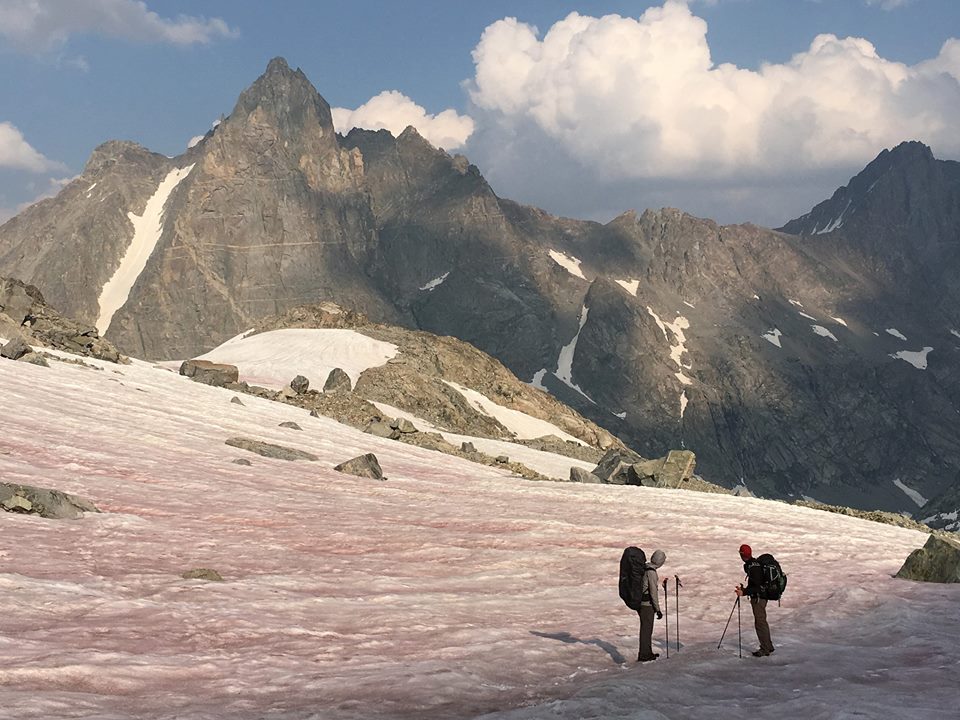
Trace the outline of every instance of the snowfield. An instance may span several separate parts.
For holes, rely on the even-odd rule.
[[[4,481],[51,487],[89,498],[105,512],[69,522],[0,512],[0,719],[194,720],[432,718],[805,718],[957,718],[960,659],[960,586],[930,585],[892,579],[908,552],[923,545],[925,534],[777,502],[656,489],[525,481],[500,470],[369,435],[297,408],[249,396],[231,405],[234,393],[198,384],[146,362],[123,367],[89,360],[100,369],[57,363],[48,368],[0,360],[0,389],[4,410],[0,440],[0,475]],[[637,665],[637,618],[618,600],[617,575],[620,552],[629,543],[667,552],[661,576],[669,579],[670,658]],[[743,578],[736,548],[743,542],[777,555],[790,579],[782,606],[769,609],[776,654],[760,660],[747,655],[756,645],[748,606],[742,616],[744,658],[738,658],[736,613],[721,649],[716,646],[734,603],[733,586]],[[272,461],[223,444],[234,434],[298,448],[319,455],[319,462]],[[381,482],[342,475],[331,466],[364,452],[375,452],[388,479]],[[180,573],[199,566],[219,570],[223,583],[181,579]],[[676,651],[675,573],[680,576],[680,651]],[[277,426],[286,419],[298,422],[302,432]],[[654,636],[665,655],[663,622]]]

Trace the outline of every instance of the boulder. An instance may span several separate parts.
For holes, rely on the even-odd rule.
[[[600,478],[591,472],[577,466],[572,466],[570,469],[570,482],[596,484],[602,482]]]
[[[390,423],[390,427],[402,433],[412,433],[417,432],[417,429],[411,421],[404,418],[399,418]]]
[[[665,459],[657,479],[659,487],[679,488],[683,482],[692,479],[696,462],[696,455],[690,450],[670,450]]]
[[[500,464],[508,464],[510,461],[509,456],[505,455],[500,455],[495,458],[496,462]]]
[[[465,442],[467,441],[461,443],[461,451],[467,453],[477,453],[476,447],[475,447],[472,442]]]
[[[289,384],[290,388],[298,395],[306,393],[309,388],[309,380],[305,377],[301,375],[297,375]]]
[[[340,368],[334,368],[329,374],[323,388],[323,392],[350,392],[352,389],[352,382],[346,372]]]
[[[252,466],[252,462],[245,458],[238,458],[231,461],[235,464],[246,466]]]
[[[183,362],[180,367],[179,373],[196,381],[213,386],[222,387],[230,383],[237,383],[239,376],[238,368],[233,365],[209,362],[205,360],[192,359]]]
[[[33,352],[32,348],[26,343],[22,336],[18,335],[2,346],[4,347],[0,348],[0,357],[6,358],[12,360],[18,360],[27,355]]]
[[[304,451],[264,442],[240,437],[233,437],[224,441],[228,445],[250,451],[265,457],[293,461],[303,460],[314,461],[318,459],[315,455]]]
[[[604,483],[622,485],[627,484],[629,467],[634,464],[643,461],[642,457],[627,449],[613,448],[606,453],[592,472]]]
[[[302,427],[295,422],[291,421],[284,421],[279,424],[279,427],[282,427],[290,429],[298,430],[302,430]]]
[[[30,352],[20,358],[20,361],[43,367],[49,367],[49,364],[44,356],[36,352]]]
[[[222,582],[224,581],[223,577],[215,570],[206,568],[195,568],[182,573],[181,577],[185,579],[197,579],[209,581]]]
[[[44,302],[41,292],[35,287],[13,279],[0,278],[0,310],[12,319],[15,324],[19,326],[33,314],[35,304],[43,306]]]
[[[234,396],[230,401],[233,404],[237,404],[243,406],[244,406],[244,404],[239,397]]]
[[[381,468],[375,455],[370,453],[349,460],[334,467],[334,469],[340,472],[357,476],[381,480],[385,479]]]
[[[923,548],[916,550],[910,554],[895,577],[919,581],[943,583],[955,583],[960,582],[960,538],[955,539],[944,536],[930,535]]]
[[[370,423],[364,431],[375,436],[391,439],[397,439],[400,435],[400,431],[392,427],[388,423],[377,421],[375,421]]]
[[[0,483],[0,508],[7,511],[34,514],[50,519],[76,519],[82,517],[84,512],[101,512],[93,503],[83,498],[54,490],[19,484]]]

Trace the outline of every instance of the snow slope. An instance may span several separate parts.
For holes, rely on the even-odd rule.
[[[96,718],[100,720],[315,718],[519,718],[816,718],[957,717],[956,677],[960,664],[960,587],[919,584],[891,579],[906,555],[926,539],[918,532],[769,501],[643,488],[524,481],[492,468],[365,434],[290,406],[243,395],[244,406],[229,403],[233,393],[198,384],[145,362],[123,367],[89,360],[103,370],[57,363],[45,368],[2,360],[0,382],[5,411],[0,442],[0,475],[6,481],[54,487],[90,498],[106,512],[70,522],[0,512],[0,719]],[[661,577],[681,576],[680,651],[653,664],[635,665],[637,619],[620,603],[615,586],[620,550],[629,543],[668,553]],[[736,615],[722,650],[716,647],[742,575],[736,548],[742,541],[776,553],[791,581],[782,606],[769,610],[777,653],[769,658],[737,657]],[[237,434],[308,450],[321,458],[315,463],[270,460],[227,446],[224,439]],[[382,483],[338,474],[332,465],[370,450],[376,453],[388,479]],[[222,584],[182,579],[180,573],[194,567],[215,568],[226,578]],[[754,648],[748,609],[742,617],[744,651]],[[676,633],[672,592],[669,607],[671,644]],[[300,423],[302,431],[277,427],[285,419]],[[249,468],[230,462],[241,455],[251,460]]]

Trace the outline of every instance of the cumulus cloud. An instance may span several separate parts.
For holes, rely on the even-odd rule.
[[[185,16],[167,19],[148,9],[146,3],[140,0],[5,0],[0,6],[0,34],[17,50],[28,52],[47,52],[63,46],[71,34],[88,33],[145,42],[160,42],[181,45],[208,43],[218,37],[235,37],[239,34],[221,19]]]
[[[554,178],[565,173],[579,184],[643,192],[651,188],[685,190],[735,192],[737,185],[763,187],[788,174],[810,178],[862,166],[881,150],[908,139],[922,139],[942,155],[960,155],[960,134],[955,133],[955,118],[960,116],[960,40],[947,41],[937,58],[912,66],[883,59],[868,40],[823,34],[813,39],[808,49],[782,64],[763,64],[757,71],[712,62],[705,23],[685,2],[670,0],[634,19],[613,15],[597,18],[572,13],[541,36],[536,28],[509,17],[487,27],[473,53],[476,74],[467,85],[477,126],[467,151],[501,190],[500,181],[527,174]]]
[[[397,91],[384,91],[356,109],[332,108],[333,122],[338,132],[346,133],[354,127],[374,130],[385,129],[397,136],[408,126],[412,126],[433,145],[449,150],[461,147],[474,130],[473,119],[449,108],[435,115],[428,114],[424,108],[405,95]]]
[[[59,163],[50,160],[34,149],[24,138],[22,134],[15,126],[8,122],[0,122],[0,167],[7,168],[25,170],[36,173],[41,173],[53,170],[62,170],[63,166]]]

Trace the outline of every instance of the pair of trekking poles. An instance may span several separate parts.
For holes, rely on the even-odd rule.
[[[740,609],[741,605],[740,601],[741,597],[738,595],[736,599],[730,615],[724,629],[717,647],[718,651],[721,646],[735,610],[737,611],[738,621],[738,656],[742,659],[742,630]]]
[[[668,578],[664,578],[662,582],[665,597],[664,602],[664,609],[666,641],[665,645],[666,649],[666,657],[669,658],[669,627],[668,590],[667,586],[668,582]],[[676,628],[676,648],[678,652],[680,648],[679,625],[679,590],[682,586],[682,583],[677,575],[674,575],[675,581],[675,598]]]

